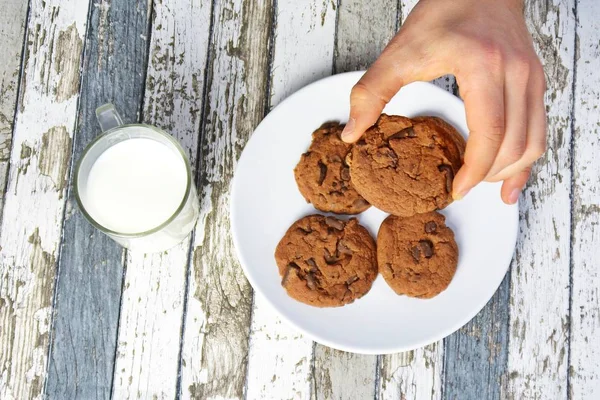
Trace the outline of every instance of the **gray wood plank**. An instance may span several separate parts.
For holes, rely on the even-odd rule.
[[[17,100],[18,82],[24,38],[28,2],[20,0],[0,0],[0,38],[0,47],[2,51],[2,63],[0,63],[0,223],[1,225],[4,195],[7,182],[11,147],[11,142],[14,118]]]
[[[195,232],[192,264],[189,276],[189,291],[182,349],[181,394],[182,398],[207,399],[242,399],[245,394],[249,331],[252,302],[251,288],[244,276],[236,257],[230,232],[229,208],[230,184],[237,160],[249,136],[264,116],[268,98],[269,53],[274,7],[272,0],[224,0],[214,3],[212,40],[209,49],[207,85],[200,153],[199,184],[201,207],[199,220]]]
[[[397,0],[379,0],[366,2],[362,0],[343,0],[338,3],[335,47],[334,52],[334,73],[366,69],[374,62],[384,48],[395,34],[397,22]],[[357,396],[356,398],[374,397],[378,388],[377,356],[364,355],[347,353],[332,349],[316,344],[314,356],[315,374],[313,378],[313,397],[319,399],[343,399],[349,396]]]
[[[508,352],[508,309],[510,274],[506,275],[498,290],[483,309],[467,324],[459,330],[444,340],[444,378],[443,399],[475,399],[497,400],[502,398],[503,388],[506,384],[506,375]]]
[[[70,186],[64,229],[62,251],[60,255],[55,301],[54,329],[50,354],[49,372],[46,390],[48,398],[57,399],[91,398],[109,399],[111,392],[123,274],[123,251],[119,246],[87,223],[77,208]],[[149,19],[149,6],[145,0],[123,1],[93,3],[89,25],[86,35],[78,126],[73,142],[74,160],[78,160],[84,148],[101,131],[95,119],[95,108],[106,102],[113,102],[126,122],[138,122],[142,100],[147,59],[147,35]]]

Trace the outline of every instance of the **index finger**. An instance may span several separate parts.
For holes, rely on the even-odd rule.
[[[469,79],[459,83],[466,109],[467,124],[470,133],[467,143],[463,165],[455,177],[453,184],[453,198],[458,200],[465,196],[471,189],[486,177],[494,162],[504,137],[505,129],[504,92],[503,75],[493,73],[489,71],[468,74]]]

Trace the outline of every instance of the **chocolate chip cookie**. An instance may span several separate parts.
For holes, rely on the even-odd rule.
[[[324,124],[312,134],[312,142],[307,152],[303,154],[295,169],[295,178],[299,189],[304,198],[316,208],[322,211],[343,214],[357,214],[363,212],[370,206],[355,189],[351,181],[349,168],[345,161],[352,145],[342,141],[340,137],[344,125],[333,122]]]
[[[386,212],[400,216],[408,216],[444,208],[452,202],[452,181],[461,166],[465,147],[465,142],[461,135],[450,125],[438,117],[421,117],[410,119],[405,117],[382,114],[376,124],[367,130],[365,134],[355,145],[349,158],[351,179],[356,190],[372,205]]]
[[[282,280],[281,284],[286,290],[289,296],[301,302],[318,307],[333,307],[348,304],[361,297],[369,291],[377,274],[376,248],[373,239],[365,228],[359,225],[357,220],[353,218],[346,222],[336,218],[319,215],[311,215],[302,218],[294,223],[288,230],[276,248],[275,257]]]
[[[379,230],[377,240],[377,254],[379,271],[387,283],[397,294],[421,298],[432,298],[447,288],[455,273],[458,261],[458,249],[452,230],[445,225],[445,217],[436,211],[407,217],[390,216],[384,220]]]

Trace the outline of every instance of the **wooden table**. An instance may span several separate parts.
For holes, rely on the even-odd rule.
[[[0,0],[0,182],[2,219],[0,229],[0,399],[123,399],[127,398],[268,399],[600,399],[600,155],[598,98],[600,94],[600,4],[595,0],[529,0],[526,9],[529,26],[546,69],[549,149],[536,166],[520,204],[520,235],[510,272],[487,306],[466,326],[442,341],[412,352],[381,356],[366,356],[340,352],[314,343],[280,321],[263,301],[255,297],[236,260],[229,230],[229,189],[234,167],[248,137],[269,109],[300,87],[333,73],[367,68],[398,29],[416,0],[92,0],[4,0]],[[180,140],[195,166],[201,201],[201,216],[192,238],[169,252],[150,256],[128,253],[87,224],[74,202],[71,180],[74,162],[100,130],[93,112],[98,105],[113,101],[127,122],[144,121],[166,129]],[[455,93],[457,88],[452,78],[441,78],[437,83]]]

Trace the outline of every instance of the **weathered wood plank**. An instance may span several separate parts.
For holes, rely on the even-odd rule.
[[[380,377],[379,398],[392,400],[403,399],[441,399],[442,394],[443,342],[441,341],[416,350],[382,357]]]
[[[277,4],[271,73],[271,106],[275,106],[286,97],[302,87],[318,79],[331,74],[332,68],[335,30],[336,6],[333,2],[318,0],[299,2],[295,0],[279,0]],[[259,296],[255,295],[253,308],[248,361],[247,399],[284,399],[288,398],[305,399],[310,398],[311,374],[313,343],[280,319],[272,308]]]
[[[570,213],[571,171],[571,116],[573,97],[572,92],[575,33],[574,0],[554,0],[546,2],[528,0],[525,5],[528,24],[547,74],[548,150],[544,157],[534,166],[531,179],[521,199],[520,208],[520,233],[511,275],[510,319],[507,392],[501,397],[551,399],[567,398],[567,359],[569,327],[569,280],[571,217]]]
[[[337,400],[354,399],[371,399],[376,398],[377,376],[375,372],[377,365],[377,357],[344,352],[321,345],[315,345],[315,356],[313,382],[314,390],[313,399],[333,399]]]
[[[73,131],[76,119],[79,83],[79,71],[88,6],[88,2],[70,1],[32,1],[20,90],[19,104],[13,139],[14,150],[10,156],[11,169],[9,173],[0,240],[0,367],[0,399],[26,399],[41,398],[46,372],[56,261],[58,256]]]
[[[398,0],[375,0],[371,1],[355,0],[344,0],[339,3],[336,41],[335,46],[334,72],[339,73],[348,71],[365,70],[375,61],[396,32]]]
[[[574,116],[573,120],[575,136],[574,141],[573,212],[572,285],[570,347],[570,363],[569,367],[570,383],[570,399],[600,399],[600,331],[600,206],[600,164],[597,156],[600,151],[600,113],[598,109],[598,99],[600,95],[600,44],[597,39],[600,28],[600,9],[597,2],[592,0],[579,0],[577,6],[577,30],[579,58],[576,58]]]
[[[266,92],[269,70],[269,39],[273,14],[272,1],[238,0],[217,1],[213,10],[214,26],[209,52],[207,100],[201,150],[200,185],[201,213],[195,232],[193,260],[189,276],[189,291],[182,352],[182,398],[223,399],[243,398],[246,369],[251,308],[251,290],[237,262],[229,230],[229,189],[236,162],[247,139],[265,114]]]
[[[96,230],[87,222],[78,210],[71,190],[68,200],[61,255],[59,265],[55,305],[54,330],[51,350],[47,388],[48,397],[60,399],[73,398],[96,398],[105,399],[110,398],[113,372],[123,273],[123,251],[118,245]],[[148,3],[144,0],[124,2],[118,1],[94,2],[91,10],[90,25],[86,35],[86,44],[81,93],[78,127],[74,140],[74,160],[78,160],[84,148],[100,131],[95,115],[95,110],[100,104],[113,102],[126,122],[138,121],[142,98],[147,58],[147,46],[146,39],[149,16]]]
[[[397,0],[379,0],[367,2],[360,0],[344,0],[339,3],[337,19],[334,65],[334,72],[341,72],[365,69],[373,63],[393,36],[396,30],[397,20]],[[343,399],[353,395],[357,398],[374,398],[377,384],[377,356],[362,355],[342,352],[316,344],[314,357],[315,373],[313,389],[313,395],[317,398],[330,398]]]
[[[12,132],[17,100],[18,80],[20,71],[26,21],[28,2],[20,0],[0,0],[0,38],[0,45],[3,55],[3,61],[0,65],[0,225],[2,218],[2,212],[10,157]]]
[[[510,274],[507,274],[499,288],[487,305],[467,324],[458,331],[444,340],[444,399],[481,399],[498,400],[504,398],[503,390],[506,386],[506,373],[508,353],[508,309]]]
[[[132,252],[127,253],[127,267],[121,307],[118,344],[115,367],[113,398],[172,398],[176,396],[185,285],[190,243],[190,239],[164,253],[146,255]],[[195,166],[198,145],[207,52],[208,48],[211,11],[211,3],[188,0],[173,3],[159,0],[154,2],[149,61],[147,76],[143,118],[145,122],[161,127],[177,137],[187,153],[192,165]]]
[[[443,374],[444,343],[440,341],[420,349],[407,352],[381,356],[379,367],[378,397],[382,399],[440,399],[442,394]],[[402,24],[418,0],[401,0],[399,4],[398,17],[398,27]],[[440,87],[453,93],[455,89],[455,81],[452,76],[438,78],[434,83]]]

